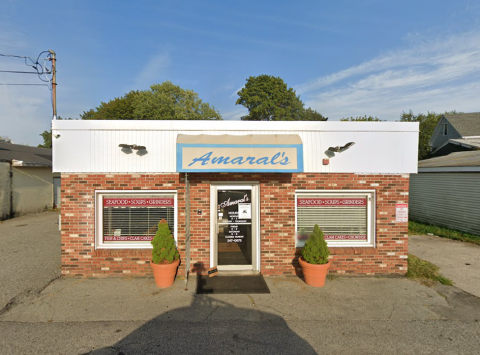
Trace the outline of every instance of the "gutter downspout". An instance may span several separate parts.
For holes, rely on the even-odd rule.
[[[185,239],[186,247],[186,261],[185,282],[185,290],[188,290],[187,284],[188,282],[190,267],[190,183],[188,175],[188,173],[185,173],[185,177],[186,193],[185,197],[186,201],[186,241]]]

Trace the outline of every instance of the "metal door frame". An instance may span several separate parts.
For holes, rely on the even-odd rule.
[[[239,271],[248,270],[256,272],[260,272],[260,207],[260,193],[259,182],[252,182],[248,181],[244,182],[226,181],[228,182],[212,182],[210,186],[210,267],[217,266],[218,270],[233,271]],[[243,189],[247,190],[251,190],[252,202],[252,265],[217,265],[217,242],[218,238],[217,229],[217,206],[218,190],[220,189],[226,189],[239,190]]]

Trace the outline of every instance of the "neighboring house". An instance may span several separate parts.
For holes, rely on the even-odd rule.
[[[54,178],[52,171],[52,153],[51,149],[39,148],[8,143],[0,143],[0,220],[2,220],[29,213],[36,213],[50,209],[54,207],[54,185],[58,185],[58,192],[60,187],[59,182],[59,178]]]
[[[410,174],[410,206],[409,210],[411,219],[418,221],[480,235],[480,214],[479,210],[480,200],[480,151],[471,151],[452,153],[448,155],[420,161],[418,167],[418,174]]]
[[[454,152],[475,150],[480,149],[480,112],[475,113],[444,114],[439,121],[430,139],[429,144],[431,147],[432,156],[443,156]]]

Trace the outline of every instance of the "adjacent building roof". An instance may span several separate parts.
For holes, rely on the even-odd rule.
[[[475,136],[480,136],[480,111],[475,113],[468,113],[448,114],[444,114],[444,116],[453,127],[460,133],[462,137]]]
[[[479,171],[480,173],[480,151],[478,150],[476,151],[458,152],[452,153],[448,155],[419,161],[418,167],[420,172],[442,172]]]
[[[447,142],[454,144],[462,146],[467,148],[476,149],[480,149],[480,138],[467,138],[465,139],[451,139]]]
[[[52,167],[52,150],[50,149],[34,147],[27,146],[7,143],[0,143],[0,161],[8,162],[12,162],[13,166],[35,166]]]

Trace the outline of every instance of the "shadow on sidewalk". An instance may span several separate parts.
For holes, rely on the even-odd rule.
[[[166,354],[205,354],[209,353],[222,354],[316,354],[313,348],[303,339],[290,329],[285,321],[279,316],[254,309],[240,308],[207,295],[194,295],[192,304],[188,307],[176,309],[158,316],[117,342],[113,346],[95,350],[89,353],[97,355]]]

